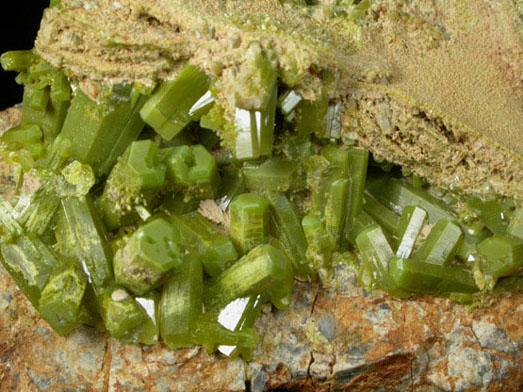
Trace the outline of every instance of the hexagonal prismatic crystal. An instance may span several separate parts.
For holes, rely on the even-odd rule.
[[[182,262],[184,250],[178,229],[163,219],[159,218],[144,225],[137,230],[123,247],[116,252],[113,262],[116,281],[130,290],[137,295],[143,295],[160,284],[164,276],[170,271],[180,266]]]

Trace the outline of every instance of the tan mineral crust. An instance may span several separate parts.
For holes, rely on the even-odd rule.
[[[282,79],[309,99],[318,94],[321,84],[316,72],[321,67],[335,71],[339,83],[331,98],[344,102],[343,139],[371,149],[377,156],[405,166],[434,183],[459,190],[485,193],[493,191],[523,200],[523,174],[522,5],[520,1],[454,0],[377,0],[372,3],[370,16],[361,24],[333,18],[326,13],[328,1],[307,16],[284,2],[273,0],[118,0],[62,0],[63,10],[47,10],[35,46],[40,55],[81,82],[80,87],[94,98],[102,85],[123,81],[138,81],[149,86],[158,79],[171,79],[187,59],[218,77],[219,103],[227,110],[235,103],[230,92],[247,47],[254,40],[275,52]],[[0,266],[0,391],[9,391],[339,391],[523,391],[523,294],[504,294],[487,300],[473,310],[446,300],[423,297],[400,301],[380,292],[370,293],[358,286],[353,266],[342,264],[335,268],[332,281],[320,283],[297,283],[290,311],[264,310],[256,325],[261,340],[251,361],[208,355],[201,347],[175,351],[161,344],[153,347],[125,345],[91,328],[82,328],[63,338],[56,335],[36,312]],[[3,163],[0,156],[0,193],[12,199],[23,180],[21,168]],[[10,109],[0,115],[0,132],[20,121],[19,109]],[[226,227],[226,216],[217,216],[211,201],[199,207]]]
[[[102,85],[125,81],[137,81],[149,86],[158,80],[172,79],[181,65],[187,61],[198,64],[217,79],[218,102],[230,117],[234,106],[234,92],[242,77],[241,66],[252,42],[272,51],[283,81],[307,98],[318,96],[322,84],[317,70],[328,69],[337,76],[337,85],[329,94],[331,99],[343,101],[343,137],[375,152],[376,156],[402,165],[435,184],[467,192],[488,193],[492,191],[523,200],[523,41],[522,2],[515,0],[375,0],[367,17],[359,24],[331,16],[327,10],[334,0],[324,0],[309,13],[291,5],[292,1],[264,0],[118,0],[62,0],[63,8],[47,10],[35,44],[37,52],[48,61],[67,70],[70,76],[81,81],[80,87],[94,98]],[[225,145],[230,145],[228,135],[224,132]]]

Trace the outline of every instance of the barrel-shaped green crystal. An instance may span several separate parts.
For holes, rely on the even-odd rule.
[[[36,237],[29,237],[25,235],[19,235],[10,242],[2,244],[0,249],[2,257],[0,259],[4,267],[14,280],[18,287],[34,306],[37,307],[42,291],[47,283],[54,267],[58,263],[53,253],[49,250],[45,244]]]
[[[255,248],[237,262],[211,281],[205,289],[204,296],[204,303],[206,310],[210,312],[217,311],[235,299],[251,295],[266,293],[272,301],[278,301],[289,296],[294,286],[292,267],[288,258],[284,253],[270,245],[264,244]]]
[[[166,166],[162,163],[158,162],[157,156],[158,150],[156,145],[150,140],[140,140],[132,143],[129,147],[129,155],[127,159],[127,165],[136,176],[141,184],[141,189],[147,189],[156,188],[164,184],[166,173]]]
[[[345,239],[350,242],[352,238],[357,237],[351,233],[351,228],[356,217],[361,213],[363,204],[363,196],[366,183],[369,154],[368,150],[349,148],[350,172],[351,184],[350,193],[350,205],[347,214],[344,232],[345,234]]]
[[[419,294],[443,295],[453,293],[471,293],[477,291],[477,287],[471,274],[467,271],[463,269],[449,267],[420,261],[411,259],[393,258],[389,262],[388,271],[391,281],[399,288],[406,291]]]
[[[202,264],[198,257],[193,254],[187,254],[184,260],[179,272],[175,274],[164,284],[159,305],[159,323],[160,333],[164,341],[170,348],[175,349],[190,346],[197,343],[194,337],[196,323],[202,312],[203,284],[203,275]]]
[[[447,265],[455,256],[461,244],[463,236],[463,233],[460,227],[456,222],[442,219],[433,226],[430,233],[414,257],[415,259],[429,263],[441,265]]]
[[[144,97],[136,98],[137,94],[130,87],[126,89],[116,89],[110,96],[99,103],[90,99],[84,92],[78,90],[71,102],[71,106],[67,114],[61,134],[72,142],[72,157],[83,163],[91,165],[97,176],[108,174],[117,159],[138,136],[144,127],[144,123],[139,115],[139,110],[144,103]]]
[[[200,198],[214,198],[218,191],[221,180],[216,162],[214,158],[202,145],[184,146],[173,147],[172,151],[165,160],[167,167],[167,177],[173,184],[188,188],[187,192]]]
[[[523,206],[518,206],[520,207],[517,207],[510,221],[510,223],[508,227],[507,228],[507,234],[518,238],[523,239]]]
[[[116,285],[111,285],[101,290],[98,296],[98,310],[109,333],[115,338],[124,340],[131,335],[143,324],[146,319],[146,315],[143,309],[127,291],[123,287]]]
[[[356,237],[355,242],[361,256],[362,262],[360,269],[359,280],[363,283],[362,278],[365,274],[367,278],[369,273],[372,278],[371,288],[379,288],[387,292],[395,297],[403,298],[409,295],[399,288],[391,281],[388,270],[388,263],[394,256],[392,249],[381,227],[377,226],[373,226],[363,231]]]
[[[116,252],[113,261],[114,270],[116,282],[127,288],[136,295],[143,295],[159,285],[164,277],[170,270],[179,268],[182,263],[184,248],[180,245],[181,239],[179,231],[172,225],[163,219],[158,218],[138,228],[124,246]]]
[[[246,164],[243,168],[243,175],[245,179],[246,187],[250,190],[261,192],[265,191],[282,192],[286,192],[292,188],[294,178],[299,168],[299,163],[295,161],[280,159],[282,158],[272,158],[259,165],[254,165]]]
[[[271,222],[271,235],[278,239],[284,247],[287,255],[290,257],[295,274],[302,279],[313,280],[317,279],[317,272],[310,266],[306,256],[307,245],[307,241],[301,225],[301,219],[295,207],[285,194],[274,192],[267,192],[263,194],[269,202]]]
[[[53,271],[46,285],[42,291],[38,307],[40,315],[59,335],[65,335],[75,328],[81,325],[83,320],[79,317],[87,284],[87,277],[81,266],[77,260],[62,258],[54,267]]]
[[[181,234],[183,244],[190,250],[196,253],[201,259],[205,272],[211,276],[217,276],[234,262],[238,259],[238,254],[232,242],[221,233],[205,218],[197,212],[193,212],[181,216],[175,215],[171,215],[169,219],[172,224],[177,227]]]
[[[230,208],[231,220],[229,233],[232,241],[241,254],[245,254],[257,246],[267,242],[270,230],[269,209],[269,204],[266,199],[256,194],[250,193],[244,193],[235,198],[232,202]]]
[[[516,237],[505,235],[496,235],[486,239],[480,243],[477,247],[479,254],[485,258],[482,263],[482,268],[484,272],[496,279],[501,277],[519,274],[523,269],[523,240]]]
[[[194,119],[194,114],[198,112],[201,117],[201,107],[211,108],[209,105],[202,105],[199,101],[206,98],[210,84],[210,78],[198,67],[187,63],[182,67],[175,80],[164,82],[152,96],[148,100],[140,111],[141,118],[148,124],[161,136],[166,140],[170,140],[182,131],[188,123]]]
[[[95,207],[89,196],[79,198],[75,197],[66,198],[61,201],[61,212],[62,216],[56,229],[56,235],[64,249],[68,249],[76,257],[80,260],[84,268],[88,274],[89,280],[94,286],[96,290],[104,288],[114,280],[112,264],[112,252],[105,227],[99,218]]]

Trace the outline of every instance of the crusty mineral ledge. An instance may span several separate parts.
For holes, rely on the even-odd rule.
[[[276,0],[118,0],[62,0],[63,10],[53,9],[46,13],[35,46],[38,53],[53,65],[63,67],[74,77],[81,80],[81,86],[88,94],[95,95],[97,85],[125,80],[149,83],[156,79],[170,79],[183,61],[190,60],[218,78],[219,103],[233,111],[236,71],[252,41],[259,41],[262,46],[273,48],[283,80],[309,99],[317,93],[321,84],[316,69],[333,69],[341,78],[334,98],[345,99],[345,123],[357,132],[356,142],[385,158],[402,165],[440,185],[470,192],[488,193],[492,191],[523,200],[523,72],[523,27],[520,7],[512,0],[452,0],[446,1],[420,0],[373,0],[370,13],[363,28],[342,18],[333,18],[327,9],[333,1],[320,2],[310,14]]]
[[[127,346],[87,328],[82,328],[63,338],[54,334],[17,289],[5,271],[0,268],[0,391],[122,391],[189,392],[290,390],[295,391],[520,391],[523,386],[522,360],[523,350],[523,295],[506,295],[492,300],[489,307],[468,312],[464,307],[439,299],[396,300],[386,295],[372,295],[357,286],[354,272],[347,266],[338,266],[333,282],[326,288],[316,284],[299,283],[294,294],[292,310],[284,312],[266,310],[257,324],[261,340],[253,360],[247,364],[240,359],[232,361],[216,356],[209,356],[200,348],[172,351],[162,344],[154,347]]]

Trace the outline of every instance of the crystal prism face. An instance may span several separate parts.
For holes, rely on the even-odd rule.
[[[250,299],[247,297],[243,298],[239,298],[235,300],[230,303],[220,312],[218,317],[218,321],[221,325],[230,330],[233,331],[237,328],[242,317],[247,308]],[[222,346],[224,345],[218,347],[218,350],[223,354],[228,356],[235,350],[236,346]]]

